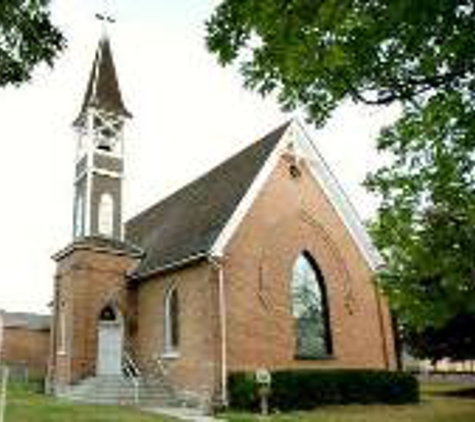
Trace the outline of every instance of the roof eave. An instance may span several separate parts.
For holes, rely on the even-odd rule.
[[[180,269],[189,266],[193,265],[201,261],[210,257],[210,252],[200,252],[178,260],[174,261],[147,271],[142,273],[136,273],[132,271],[127,274],[128,281],[135,283],[139,283],[148,279],[152,277]]]

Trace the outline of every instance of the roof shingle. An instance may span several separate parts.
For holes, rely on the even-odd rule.
[[[265,162],[284,133],[290,123],[286,123],[199,178],[130,220],[126,224],[126,239],[144,250],[146,255],[136,269],[134,275],[139,278],[192,257],[208,253],[214,242],[223,229]]]
[[[100,39],[95,56],[81,110],[79,115],[75,122],[78,123],[82,118],[88,107],[95,107],[110,112],[127,117],[131,117],[131,115],[124,105],[114,64],[109,38],[105,36]]]

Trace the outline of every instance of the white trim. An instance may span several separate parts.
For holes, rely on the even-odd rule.
[[[364,257],[371,269],[376,270],[382,263],[382,258],[374,246],[355,209],[315,145],[298,122],[293,120],[269,156],[248,190],[217,238],[211,249],[211,255],[218,257],[223,257],[224,250],[235,233],[277,164],[286,146],[291,145],[296,149],[296,153],[308,163],[312,175],[323,190]]]
[[[220,331],[221,343],[221,397],[223,406],[227,406],[228,402],[227,385],[227,370],[228,366],[227,359],[227,321],[226,314],[227,310],[225,293],[224,288],[224,271],[222,261],[218,258],[210,256],[209,261],[216,269],[218,273],[218,291]]]
[[[59,305],[59,311],[58,320],[59,328],[58,333],[59,331],[58,342],[57,355],[63,356],[67,355],[66,344],[67,333],[66,322],[65,304],[62,301]]]
[[[161,358],[163,359],[170,360],[178,359],[180,357],[180,353],[176,350],[168,350],[170,351],[165,351],[161,354]]]
[[[299,155],[307,162],[311,172],[316,181],[323,190],[332,205],[362,254],[372,270],[376,270],[383,262],[382,257],[376,249],[359,216],[355,208],[341,186],[325,160],[303,128],[298,122],[295,122],[294,129],[293,144],[296,149],[296,154]]]
[[[103,150],[103,149],[96,148],[95,150],[95,154],[101,156],[105,156],[105,157],[121,159],[123,158],[122,154],[119,152]],[[121,142],[119,140],[118,134],[116,134],[117,142],[117,143]]]
[[[98,175],[112,178],[117,179],[121,179],[122,177],[120,173],[108,170],[93,168],[91,172],[92,173]]]
[[[78,238],[84,235],[84,192],[79,192],[76,188],[76,195],[75,202],[73,232],[74,230],[74,238]]]
[[[88,236],[84,237],[76,240],[65,248],[54,254],[51,258],[57,262],[76,250],[87,250],[100,253],[105,253],[112,254],[118,256],[122,256],[126,255],[130,256],[134,258],[139,258],[143,256],[144,252],[137,247],[133,247],[137,250],[135,252],[131,251],[119,250],[112,248],[93,245],[88,244]],[[104,238],[106,237],[100,236],[95,236],[98,237]],[[126,276],[130,276],[130,274],[126,274]]]
[[[115,223],[114,219],[115,215],[115,202],[112,194],[108,192],[105,192],[100,195],[97,216],[98,220],[97,223],[97,227],[99,234],[108,237],[113,237]]]
[[[279,160],[281,150],[284,148],[288,141],[287,136],[288,130],[283,133],[281,138],[255,178],[250,187],[237,206],[221,232],[216,239],[211,249],[211,255],[215,257],[222,257],[226,246],[240,225],[244,217],[246,216],[255,200],[276,166]]]
[[[92,175],[90,170],[93,166],[93,142],[90,133],[86,134],[88,143],[87,144],[86,156],[87,158],[86,162],[85,199],[84,197],[85,202],[84,213],[85,213],[84,226],[84,234],[90,234],[92,226],[91,217],[92,188]],[[86,115],[87,120],[86,125],[89,133],[93,126],[94,114],[93,110]]]
[[[118,172],[94,167],[90,169],[89,168],[85,168],[80,174],[75,177],[74,183],[76,184],[85,177],[92,173],[98,175],[112,178],[117,179],[123,179],[123,173],[122,171]]]

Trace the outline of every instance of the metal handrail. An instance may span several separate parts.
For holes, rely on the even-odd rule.
[[[133,378],[137,378],[141,376],[141,372],[138,366],[132,357],[130,353],[126,350],[124,350],[123,357],[123,368],[125,372],[126,376]]]
[[[127,378],[129,378],[133,386],[134,390],[134,400],[135,404],[138,404],[140,399],[139,395],[140,383],[140,379],[141,373],[139,368],[132,356],[129,352],[127,346],[123,352],[123,369],[125,374]]]
[[[166,379],[168,375],[168,370],[164,362],[164,361],[160,355],[156,355],[155,358],[155,363],[157,364],[158,370],[161,376]]]

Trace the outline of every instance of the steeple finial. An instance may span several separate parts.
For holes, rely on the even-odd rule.
[[[103,0],[103,12],[97,13],[96,12],[95,18],[102,22],[104,33],[107,23],[115,23],[116,19],[111,15],[109,4],[110,4],[108,0]]]
[[[96,13],[95,18],[102,22],[103,22],[103,26],[105,27],[105,23],[115,23],[116,21],[113,17],[100,13]]]

